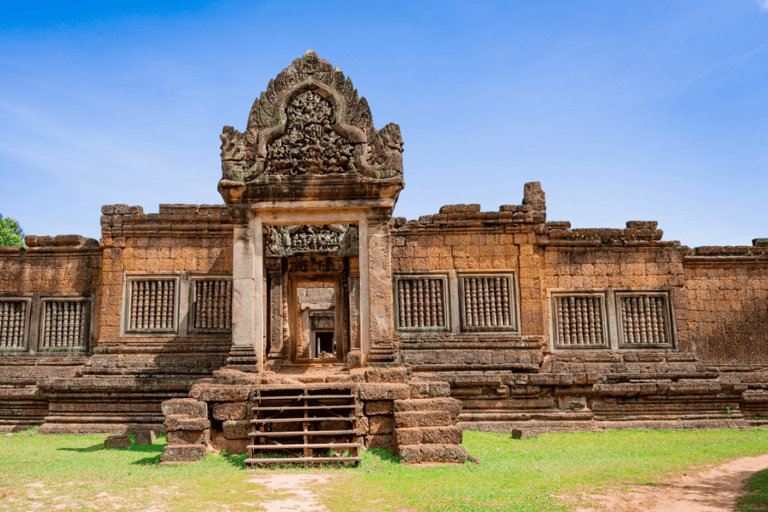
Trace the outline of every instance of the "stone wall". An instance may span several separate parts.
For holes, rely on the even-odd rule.
[[[731,247],[699,247],[684,259],[684,292],[688,307],[685,329],[679,331],[701,360],[711,365],[722,366],[765,366],[768,362],[768,270],[768,245],[757,244],[753,246]]]

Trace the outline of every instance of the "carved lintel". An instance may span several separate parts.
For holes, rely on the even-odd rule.
[[[357,226],[340,224],[332,225],[313,225],[299,226],[295,225],[279,226],[267,226],[265,245],[268,255],[276,257],[300,254],[336,254],[344,256],[357,254],[359,240]]]

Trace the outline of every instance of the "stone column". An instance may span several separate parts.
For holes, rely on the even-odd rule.
[[[266,264],[269,282],[269,349],[268,359],[270,360],[270,365],[274,363],[279,366],[283,356],[283,295],[282,291],[283,283],[282,262],[280,258],[271,257],[266,259]]]
[[[264,343],[263,336],[263,242],[261,218],[250,218],[246,225],[234,226],[233,255],[233,293],[232,316],[232,346],[228,360],[228,365],[237,369],[263,372]]]
[[[359,261],[358,257],[349,257],[349,275],[348,282],[349,294],[348,298],[349,318],[349,351],[347,357],[347,364],[348,368],[355,368],[360,366],[362,362],[361,357],[360,332],[360,282]]]
[[[367,241],[368,252],[367,256],[368,284],[369,334],[370,346],[380,346],[393,349],[394,328],[393,293],[392,286],[391,253],[388,218],[368,218]],[[365,353],[366,347],[362,347]],[[361,267],[363,262],[361,257]],[[363,303],[367,299],[363,298]]]

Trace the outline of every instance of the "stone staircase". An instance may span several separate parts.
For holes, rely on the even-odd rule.
[[[387,367],[393,365],[396,361],[396,353],[392,345],[393,344],[379,343],[374,343],[371,348],[368,358],[368,365],[372,367]]]
[[[251,396],[252,426],[251,443],[248,447],[249,457],[244,464],[251,466],[264,466],[282,464],[304,464],[351,463],[357,466],[361,459],[358,452],[362,445],[357,439],[359,432],[355,427],[362,414],[356,388],[352,385],[342,386],[311,385],[255,389]]]

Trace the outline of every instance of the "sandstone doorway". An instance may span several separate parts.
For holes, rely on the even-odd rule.
[[[322,363],[344,363],[346,353],[345,334],[345,326],[344,291],[342,275],[318,274],[320,275],[292,275],[289,279],[289,352],[293,363],[307,365]]]

